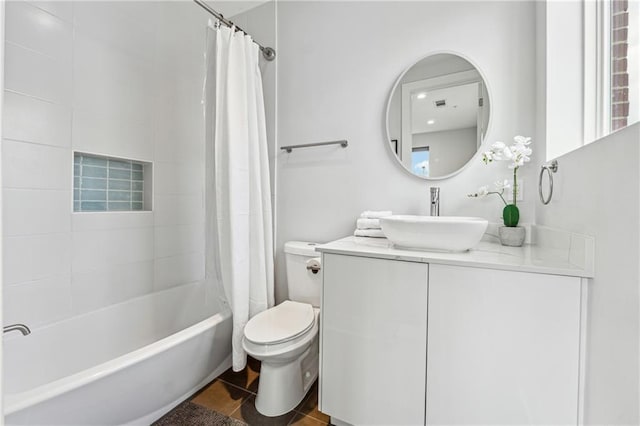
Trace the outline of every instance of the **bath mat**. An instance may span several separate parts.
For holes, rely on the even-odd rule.
[[[205,408],[193,403],[186,401],[175,408],[166,415],[151,425],[154,426],[209,426],[213,425],[230,426],[246,426],[245,422],[230,418],[218,412]]]

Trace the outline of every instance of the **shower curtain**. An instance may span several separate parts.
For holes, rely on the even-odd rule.
[[[233,314],[232,358],[234,371],[241,371],[246,366],[246,354],[242,347],[244,327],[250,318],[274,305],[273,236],[270,182],[264,104],[261,74],[258,64],[259,48],[248,35],[225,27],[215,28],[215,49],[208,73],[214,80],[215,103],[212,107],[212,117],[214,146],[215,206],[218,266],[225,293]]]

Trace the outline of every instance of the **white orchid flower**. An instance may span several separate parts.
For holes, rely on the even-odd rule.
[[[506,146],[503,142],[499,141],[495,141],[491,146],[491,149],[494,151],[502,151]]]
[[[514,157],[514,153],[512,148],[506,147],[502,150],[501,155],[501,159],[508,160],[512,159]]]
[[[532,142],[530,137],[518,135],[514,137],[514,143],[509,146],[500,141],[496,141],[491,145],[490,150],[483,153],[482,160],[486,164],[496,161],[509,161],[508,168],[513,170],[513,188],[516,186],[518,169],[526,163],[531,161],[530,157],[533,151],[529,146]],[[503,196],[506,189],[512,188],[511,183],[507,180],[495,182],[496,191],[489,191],[486,186],[480,187],[477,193],[467,195],[470,197],[484,197],[490,194],[496,194],[501,198],[505,205],[509,205]],[[512,204],[516,205],[516,194],[514,190]]]
[[[467,194],[468,197],[478,198],[482,198],[487,196],[490,193],[487,186],[483,186],[479,188],[478,189],[476,193]]]
[[[482,154],[482,160],[486,165],[494,160],[494,156],[493,152],[489,151],[487,151]]]
[[[519,135],[514,137],[514,141],[519,144],[525,145],[529,145],[531,142],[531,137],[526,137]]]

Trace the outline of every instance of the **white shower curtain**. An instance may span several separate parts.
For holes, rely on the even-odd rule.
[[[250,318],[274,305],[273,236],[270,182],[264,104],[261,74],[258,64],[259,48],[248,35],[225,27],[215,28],[215,61],[208,62],[214,67],[207,72],[215,74],[215,106],[212,113],[213,122],[215,182],[215,208],[219,261],[218,266],[227,298],[233,313],[233,371],[239,371],[246,366],[246,354],[242,347],[244,327]]]

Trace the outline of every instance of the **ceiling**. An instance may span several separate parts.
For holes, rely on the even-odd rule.
[[[223,14],[227,18],[231,18],[236,15],[242,13],[266,3],[274,0],[206,0],[205,3],[215,10]]]
[[[479,82],[472,83],[432,90],[416,90],[411,96],[412,134],[443,131],[475,127],[477,123],[478,112]],[[445,100],[445,106],[437,107],[435,101]]]

